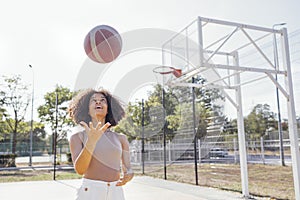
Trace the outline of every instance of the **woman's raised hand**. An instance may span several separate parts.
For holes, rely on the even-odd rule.
[[[102,123],[100,122],[99,121],[95,128],[92,123],[93,122],[88,123],[90,124],[88,125],[83,121],[79,123],[84,127],[87,134],[89,140],[96,142],[100,139],[103,134],[111,124],[108,122],[101,126]]]

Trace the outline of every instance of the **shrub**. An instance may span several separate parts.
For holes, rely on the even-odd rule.
[[[1,155],[0,156],[0,167],[16,167],[15,161],[16,155],[17,154],[3,154]]]
[[[71,153],[69,151],[67,154],[66,152],[67,158],[67,162],[71,164],[72,164],[72,160]]]

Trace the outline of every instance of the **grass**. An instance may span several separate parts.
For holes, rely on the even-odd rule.
[[[23,170],[22,171],[18,170],[16,171],[0,171],[0,175],[1,179],[0,178],[0,183],[9,182],[29,181],[38,181],[53,180],[53,171],[49,170]],[[73,171],[56,171],[56,179],[58,180],[73,179],[77,179],[82,177]]]
[[[252,196],[265,197],[271,199],[295,199],[294,193],[292,169],[289,165],[284,167],[271,165],[248,164],[249,191]],[[233,164],[202,164],[198,166],[198,185],[212,187],[226,190],[242,192],[240,172],[240,166]],[[53,180],[53,170],[18,170],[16,171],[0,171],[0,182],[34,181],[41,180]],[[191,184],[195,184],[195,172],[193,164],[173,164],[167,166],[167,179]],[[145,175],[146,175],[158,178],[164,178],[164,169],[162,165],[147,165],[145,168]],[[71,179],[77,179],[82,177],[78,175],[72,170],[63,171],[56,171],[56,180]],[[141,170],[141,166],[134,166],[136,175],[142,175]]]
[[[295,199],[294,192],[292,168],[289,166],[280,166],[256,164],[248,164],[248,177],[249,191],[251,195],[259,197],[265,197],[271,199]],[[228,164],[202,164],[197,167],[198,173],[198,184],[202,186],[213,187],[226,190],[241,192],[242,190],[241,180],[240,165]],[[196,184],[194,164],[174,164],[167,166],[167,179],[192,184]],[[145,166],[145,175],[147,175],[159,178],[164,178],[164,171],[163,166]],[[138,167],[136,171],[140,170]]]

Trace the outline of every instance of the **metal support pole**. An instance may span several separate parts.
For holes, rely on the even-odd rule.
[[[166,160],[166,115],[165,100],[165,94],[164,87],[162,87],[162,94],[163,110],[163,117],[164,121],[163,130],[163,147],[164,163],[164,179],[167,180],[167,175]]]
[[[53,180],[56,180],[56,156],[57,152],[56,151],[57,139],[57,135],[58,119],[58,93],[56,90],[56,95],[55,110],[56,110],[55,113],[56,113],[55,118],[55,126],[54,141],[53,139],[54,143],[53,145],[54,149],[54,169]]]
[[[242,193],[245,198],[249,197],[248,179],[247,158],[246,146],[245,133],[244,122],[242,106],[242,101],[241,86],[237,86],[239,87],[236,87],[236,101],[238,106],[237,109],[238,136],[239,145],[240,159],[241,180],[242,186]],[[234,57],[234,65],[239,66],[238,52],[235,52]],[[235,78],[235,84],[238,85],[240,84],[240,74],[236,74],[234,78]]]
[[[193,114],[193,124],[194,140],[194,161],[195,175],[196,185],[198,185],[198,172],[197,167],[198,169],[197,164],[197,143],[196,126],[196,118],[195,111],[196,113],[195,108],[195,89],[196,88],[192,87],[192,98]],[[196,78],[192,77],[192,83],[195,83],[195,79]]]
[[[199,47],[198,45],[199,51],[199,66],[202,67],[204,62],[204,58],[203,43],[203,39],[202,24],[202,18],[200,17],[199,16],[197,21],[198,35],[198,39]]]
[[[296,116],[293,90],[292,77],[290,58],[288,39],[287,29],[283,27],[282,31],[282,35],[283,41],[282,39],[283,53],[283,66],[285,66],[287,73],[285,77],[285,82],[288,94],[289,94],[289,98],[287,100],[288,114],[288,118],[290,145],[291,154],[292,162],[293,177],[294,183],[295,199],[299,200],[300,198],[300,159],[299,146],[297,128]]]
[[[261,158],[264,165],[265,163],[264,149],[264,141],[263,137],[260,138],[261,152]]]
[[[30,128],[31,126],[30,131],[30,149],[29,162],[29,166],[32,166],[33,147],[32,149],[33,145],[33,115],[34,99],[34,71],[32,65],[29,64],[30,69],[31,67],[32,73],[32,90],[31,105],[32,103],[31,108],[31,117]]]
[[[144,174],[144,167],[145,157],[144,142],[144,99],[142,99],[142,152],[141,150],[142,154],[142,174]]]
[[[278,120],[278,126],[279,144],[279,148],[281,165],[284,166],[285,166],[284,155],[283,138],[282,129],[281,118],[280,105],[279,94],[279,90],[277,86],[276,88],[276,98],[277,102]],[[279,70],[278,51],[277,46],[276,34],[275,32],[273,37],[274,43],[274,61],[275,69],[276,71]],[[287,23],[282,23],[278,24],[274,24],[272,28],[274,29],[277,26],[282,26],[286,24]],[[275,73],[275,80],[278,81],[278,77],[277,73]]]

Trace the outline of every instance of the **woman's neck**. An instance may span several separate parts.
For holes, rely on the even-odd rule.
[[[99,118],[101,119],[97,118],[99,119],[95,118],[93,119],[92,120],[93,126],[96,127],[99,122],[101,122],[101,126],[103,126],[105,123],[105,118]]]

